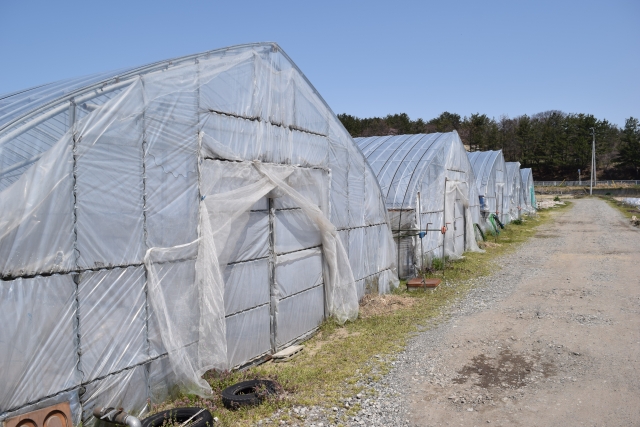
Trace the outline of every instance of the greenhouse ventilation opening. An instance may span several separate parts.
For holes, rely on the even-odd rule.
[[[494,214],[505,224],[509,222],[509,201],[506,186],[506,166],[501,150],[496,151],[472,152],[467,153],[473,168],[480,202],[480,206],[481,218],[479,224],[486,231],[495,231],[490,216]]]
[[[473,171],[459,135],[455,132],[443,133],[355,138],[356,142],[365,155],[377,177],[388,209],[394,238],[398,247],[398,271],[401,278],[413,277],[425,265],[429,265],[434,258],[442,258],[443,243],[446,257],[459,258],[464,251],[479,251],[476,241],[474,223],[480,215]],[[421,240],[418,233],[426,228],[430,229]],[[444,236],[439,230],[444,226],[448,227]]]
[[[275,43],[264,43],[221,49],[113,73],[55,83],[0,97],[0,359],[3,364],[0,415],[3,419],[62,401],[70,401],[75,422],[92,423],[91,410],[96,406],[121,407],[140,415],[150,402],[161,402],[175,390],[206,395],[211,391],[201,375],[210,368],[227,369],[247,363],[307,337],[329,315],[341,323],[358,315],[358,300],[366,292],[387,292],[397,284],[396,253],[380,188],[366,160],[337,118],[299,69]]]

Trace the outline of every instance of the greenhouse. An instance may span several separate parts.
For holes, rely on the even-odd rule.
[[[520,170],[521,176],[523,196],[525,203],[523,206],[527,213],[531,214],[536,212],[537,207],[532,170],[531,168],[524,168]]]
[[[524,199],[522,189],[522,180],[520,170],[520,162],[506,162],[507,186],[507,190],[509,197],[509,222],[521,218],[524,203]]]
[[[201,376],[209,369],[228,369],[253,362],[307,337],[330,315],[340,323],[358,316],[358,300],[365,292],[384,293],[397,284],[396,252],[380,187],[363,155],[324,100],[278,45],[264,43],[227,48],[102,75],[45,85],[0,97],[0,358],[3,368],[0,413],[3,418],[69,400],[75,422],[92,423],[91,411],[94,406],[122,407],[138,415],[169,396],[173,390],[206,395],[212,391]]]
[[[495,231],[496,227],[494,215],[498,217],[499,221],[508,222],[509,201],[506,192],[506,168],[501,149],[497,151],[471,152],[467,153],[473,168],[478,192],[481,216],[480,225],[485,231]]]
[[[465,250],[478,250],[474,227],[474,218],[479,218],[479,206],[473,171],[462,142],[456,131],[448,133],[442,133],[356,138],[356,142],[366,157],[378,179],[389,214],[392,231],[397,245],[398,267],[399,277],[404,278],[415,276],[422,267],[430,264],[433,259],[445,257],[459,258]],[[426,230],[426,234],[422,238],[419,233]],[[440,232],[445,227],[445,233]]]

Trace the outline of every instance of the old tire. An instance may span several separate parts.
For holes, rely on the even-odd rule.
[[[225,407],[229,409],[237,409],[242,406],[251,406],[260,404],[268,395],[277,394],[278,386],[276,382],[269,380],[250,380],[241,382],[226,388],[222,392],[222,401]]]
[[[211,427],[213,424],[213,418],[210,412],[206,409],[193,407],[184,407],[182,408],[175,408],[152,415],[146,418],[141,421],[142,427],[161,427],[164,423],[168,424],[177,423],[181,424],[193,417],[193,419],[189,422],[188,427]]]

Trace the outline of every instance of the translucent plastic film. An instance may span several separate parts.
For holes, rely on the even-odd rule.
[[[74,397],[83,424],[92,424],[91,408],[97,405],[121,406],[139,415],[177,390],[205,395],[211,391],[202,376],[206,370],[239,367],[289,344],[306,338],[329,315],[341,322],[357,317],[358,299],[366,292],[387,292],[397,284],[396,255],[381,190],[370,167],[342,125],[303,74],[276,44],[255,44],[223,49],[171,60],[86,80],[86,88],[77,80],[41,91],[47,102],[15,96],[13,119],[0,127],[0,273],[1,363],[11,367],[0,374],[4,392],[0,392],[0,414],[15,413],[61,395]]]
[[[467,250],[478,250],[473,225],[481,220],[474,172],[461,140],[456,132],[421,135],[408,135],[360,138],[356,141],[371,164],[383,190],[397,247],[399,275],[404,278],[414,275],[423,265],[427,265],[435,258],[441,258],[445,248],[445,256],[458,258]],[[439,231],[446,226],[448,231],[443,235]],[[420,237],[419,232],[425,230],[426,234]]]

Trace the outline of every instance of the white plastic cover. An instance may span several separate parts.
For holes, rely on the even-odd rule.
[[[478,250],[474,228],[480,217],[477,192],[473,170],[459,135],[455,132],[443,133],[357,138],[356,142],[367,158],[380,184],[390,216],[390,220],[397,247],[399,276],[405,278],[414,276],[423,264],[430,264],[433,259],[444,256],[458,259],[464,251]],[[421,240],[417,234],[423,229],[430,229]],[[350,235],[350,242],[358,243],[361,236],[354,236]],[[448,227],[444,237],[440,231],[443,226]]]
[[[536,213],[537,205],[535,195],[534,182],[531,168],[521,168],[522,190],[523,194],[522,196],[525,201],[526,207],[526,211],[530,214]]]
[[[341,322],[357,317],[358,299],[368,285],[368,292],[388,292],[397,282],[395,266],[396,255],[379,186],[357,146],[309,82],[276,44],[259,44],[219,50],[130,70],[83,88],[72,82],[69,91],[55,89],[59,100],[28,104],[16,93],[17,118],[0,124],[0,310],[0,358],[4,393],[0,391],[0,417],[64,397],[72,398],[75,412],[91,425],[90,409],[96,405],[119,406],[138,414],[176,390],[205,395],[211,391],[201,375],[208,369],[230,369],[309,335],[327,315]],[[32,136],[45,132],[50,120],[60,129],[61,110],[69,125],[55,143]],[[30,149],[21,153],[19,137],[30,131]]]
[[[509,217],[510,201],[508,195],[507,184],[506,167],[501,149],[497,151],[471,152],[467,153],[476,178],[476,184],[480,201],[480,209],[482,216],[479,224],[484,231],[495,231],[488,219],[489,215],[494,214],[505,224],[509,222]]]
[[[520,170],[520,162],[506,162],[507,182],[507,188],[509,200],[509,211],[510,220],[520,219],[523,207],[522,180]]]

